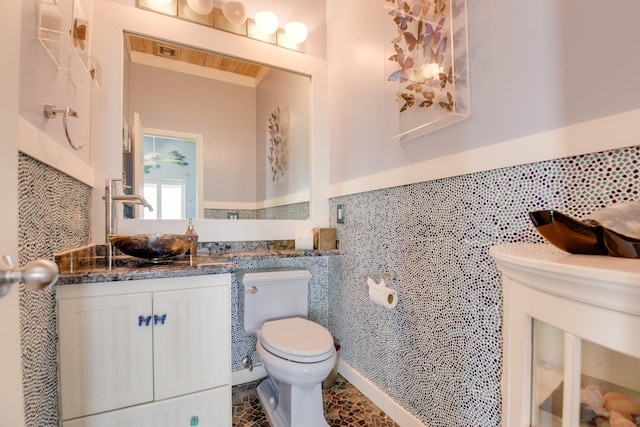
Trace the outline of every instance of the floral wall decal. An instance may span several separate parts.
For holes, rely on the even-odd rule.
[[[267,116],[267,158],[272,182],[278,184],[287,183],[289,174],[288,131],[288,107],[282,107],[278,106]]]
[[[467,62],[466,0],[385,0],[385,52],[386,98],[387,138],[402,142],[465,119],[469,116],[469,100]]]

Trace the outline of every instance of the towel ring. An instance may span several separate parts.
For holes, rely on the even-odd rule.
[[[75,151],[79,150],[85,145],[82,142],[79,146],[75,146],[71,139],[69,135],[67,121],[68,116],[74,117],[78,118],[79,116],[77,112],[68,107],[64,109],[59,109],[54,105],[47,104],[44,108],[44,111],[47,118],[56,118],[58,113],[63,113],[63,125],[66,137],[69,144]]]

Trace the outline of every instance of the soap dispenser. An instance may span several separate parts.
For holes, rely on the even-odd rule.
[[[193,219],[189,218],[188,223],[188,227],[185,233],[185,235],[193,236],[193,242],[191,248],[188,249],[186,253],[189,255],[196,256],[197,254],[197,250],[198,236],[193,226],[192,220]]]

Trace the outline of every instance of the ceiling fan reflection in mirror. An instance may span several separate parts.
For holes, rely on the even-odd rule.
[[[150,137],[152,141],[152,150],[143,154],[143,164],[146,173],[151,169],[156,169],[161,167],[161,163],[174,163],[180,166],[187,166],[190,164],[185,160],[185,156],[176,150],[170,151],[168,154],[173,157],[166,157],[156,150],[156,136],[152,135],[143,135],[146,137]]]

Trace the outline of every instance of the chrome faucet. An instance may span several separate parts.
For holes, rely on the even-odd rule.
[[[116,216],[115,201],[121,201],[124,203],[140,204],[152,211],[154,211],[152,207],[142,195],[133,195],[117,194],[116,182],[124,180],[120,179],[105,179],[105,194],[104,198],[105,202],[105,254],[107,261],[111,261],[113,254],[113,247],[109,241],[109,237],[115,230]]]

